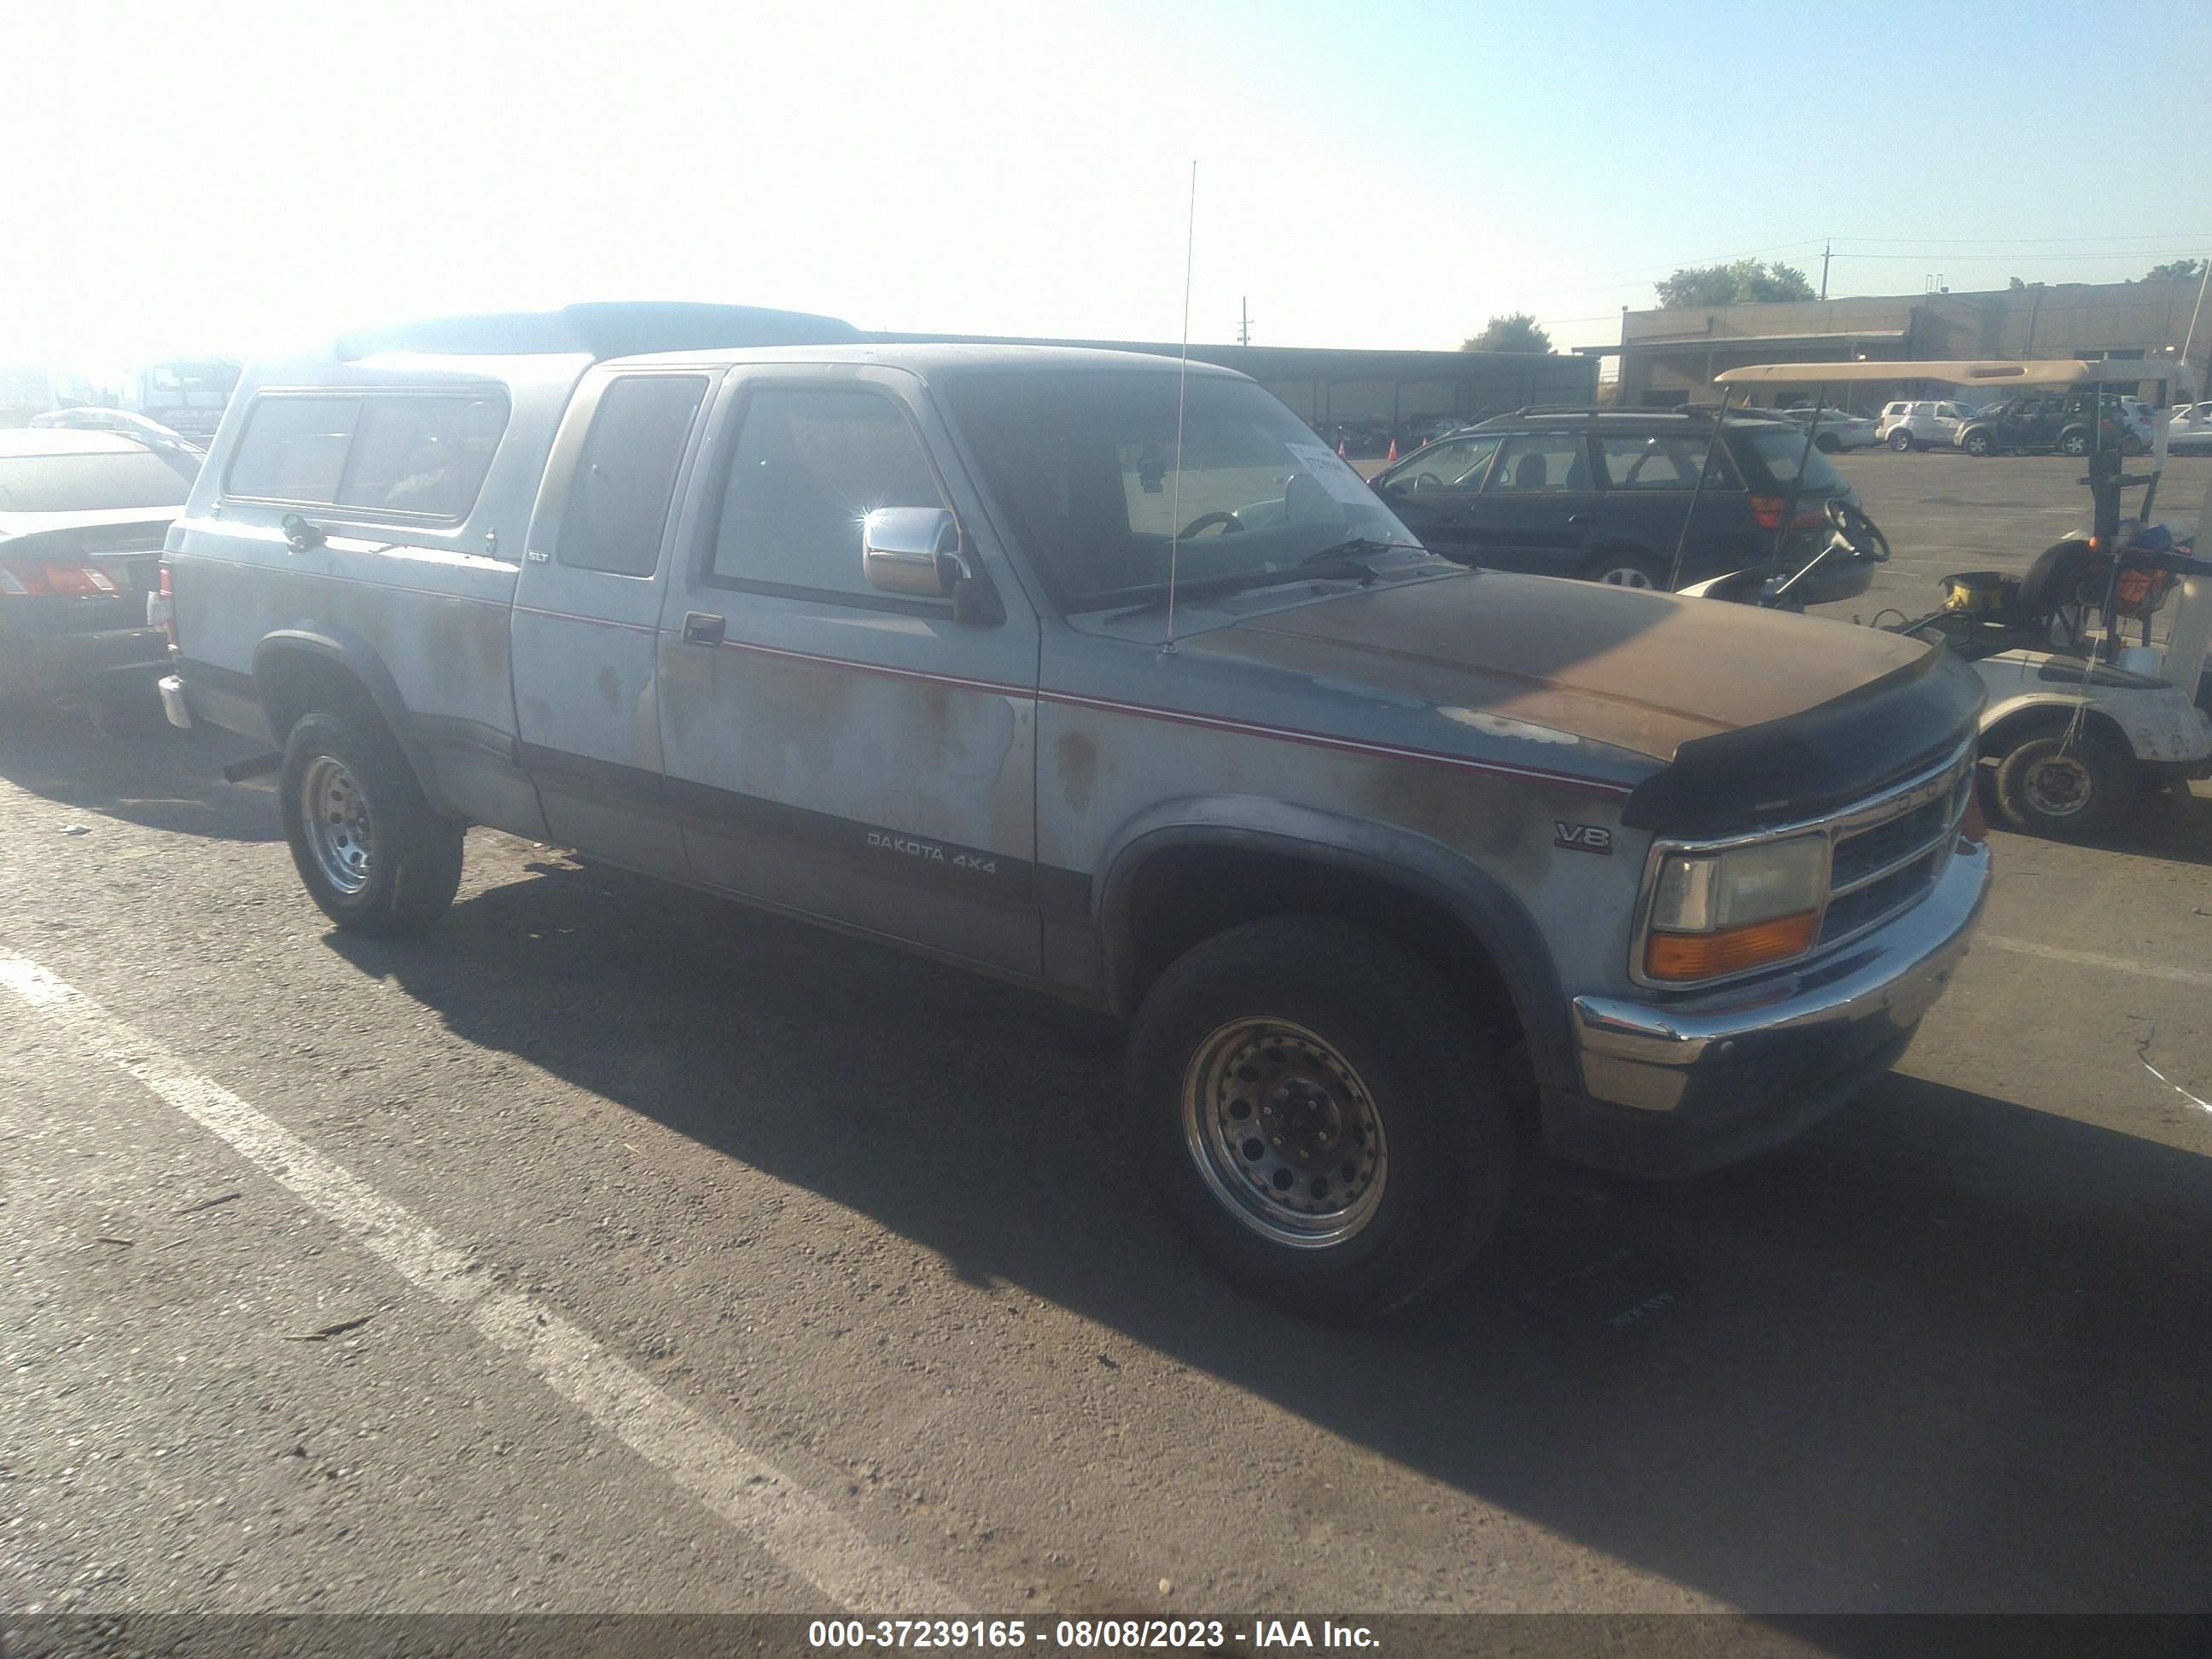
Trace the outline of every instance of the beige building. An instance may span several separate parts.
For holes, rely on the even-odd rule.
[[[1761,362],[1898,359],[1942,360],[2142,355],[2183,344],[2200,291],[2199,280],[2099,284],[2040,284],[1989,292],[1923,294],[1624,312],[1619,344],[1576,349],[1584,356],[1620,358],[1618,400],[1622,407],[1668,407],[1686,401],[1717,401],[1711,377],[1721,370]],[[1902,380],[1892,386],[1863,384],[1851,388],[1851,404],[1873,406],[1893,396],[1938,395],[1944,388]],[[2189,351],[2201,385],[2212,384],[2212,303],[2207,304]]]

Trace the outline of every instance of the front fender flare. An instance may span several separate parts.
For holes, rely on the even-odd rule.
[[[1409,830],[1264,798],[1222,794],[1185,798],[1158,804],[1121,825],[1101,852],[1096,903],[1108,1000],[1114,1012],[1125,1017],[1134,1011],[1137,953],[1129,923],[1135,878],[1147,860],[1163,852],[1188,846],[1239,848],[1297,858],[1354,872],[1395,887],[1450,915],[1489,956],[1509,990],[1539,1083],[1555,1089],[1579,1087],[1565,995],[1548,942],[1528,910],[1502,880],[1461,852]]]

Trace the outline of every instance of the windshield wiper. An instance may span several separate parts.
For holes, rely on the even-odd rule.
[[[1406,543],[1369,538],[1353,538],[1322,549],[1303,559],[1294,569],[1307,569],[1317,566],[1338,564],[1353,561],[1364,561],[1395,550],[1406,550],[1425,553],[1428,550],[1419,543]],[[1361,568],[1372,574],[1371,568],[1362,562]]]
[[[1178,595],[1185,599],[1223,597],[1267,586],[1297,581],[1340,580],[1370,583],[1378,574],[1370,561],[1387,552],[1403,550],[1428,554],[1422,544],[1356,537],[1318,550],[1286,567],[1255,569],[1234,574],[1200,579],[1178,585]],[[1109,620],[1117,622],[1166,606],[1164,592],[1114,615]]]

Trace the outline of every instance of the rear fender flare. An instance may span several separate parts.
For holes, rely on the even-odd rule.
[[[413,723],[394,677],[373,646],[350,630],[332,625],[274,629],[256,643],[252,673],[264,709],[272,710],[271,727],[281,747],[288,732],[276,730],[270,688],[276,663],[284,656],[305,655],[336,665],[363,689],[406,757],[426,798],[434,810],[446,816],[459,816],[439,787],[435,770],[413,731]]]

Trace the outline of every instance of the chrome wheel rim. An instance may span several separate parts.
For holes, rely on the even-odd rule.
[[[1182,1106],[1188,1152],[1212,1194],[1239,1221],[1273,1243],[1299,1249],[1340,1245],[1370,1224],[1380,1206],[1388,1181],[1388,1147],[1380,1115],[1362,1079],[1335,1048],[1306,1028],[1275,1018],[1250,1018],[1221,1025],[1199,1046],[1185,1074]]]
[[[2031,805],[2045,817],[2058,818],[2077,815],[2087,807],[2094,792],[2094,782],[2088,769],[2080,760],[2061,754],[2037,761],[2027,769],[2022,782],[2022,792]]]
[[[322,754],[311,762],[301,778],[300,803],[307,845],[321,875],[337,891],[349,896],[360,893],[369,882],[374,842],[374,815],[368,800],[345,765],[334,757]]]
[[[1656,586],[1648,574],[1640,568],[1632,566],[1625,566],[1604,571],[1598,578],[1600,584],[1647,590],[1653,589]]]

